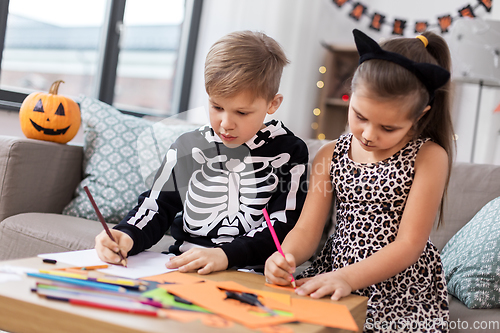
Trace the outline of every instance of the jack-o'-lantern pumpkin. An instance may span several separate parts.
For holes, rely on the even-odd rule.
[[[37,92],[31,93],[24,99],[19,112],[21,128],[27,138],[36,139],[61,143],[68,143],[77,133],[81,122],[80,109],[77,103],[71,99],[61,95],[57,95],[60,84],[65,81],[59,80],[54,82],[50,88],[49,93]]]

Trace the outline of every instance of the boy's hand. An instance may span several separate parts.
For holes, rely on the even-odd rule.
[[[192,248],[179,256],[173,257],[170,261],[166,263],[166,267],[170,269],[174,269],[178,268],[180,272],[192,272],[197,271],[198,274],[207,274],[218,271],[226,270],[228,267],[228,260],[224,251],[220,248]]]
[[[320,274],[312,278],[298,280],[297,283],[299,287],[295,291],[297,295],[304,296],[308,295],[313,298],[320,298],[326,295],[332,295],[331,300],[337,301],[341,298],[347,296],[351,293],[352,289],[351,287],[344,277],[342,273],[338,271]]]
[[[110,233],[111,232],[116,241],[117,242],[112,241],[104,230],[99,234],[95,238],[95,248],[99,258],[104,261],[110,263],[115,264],[119,264],[121,260],[120,256],[117,254],[119,250],[123,256],[123,258],[127,258],[128,252],[132,249],[133,245],[133,241],[131,237],[127,234],[118,230],[110,229]]]
[[[295,259],[293,255],[288,253],[285,254],[286,259],[278,252],[274,252],[266,261],[264,274],[265,272],[266,282],[275,284],[280,285],[290,285],[292,280],[291,274],[295,273],[296,266]]]

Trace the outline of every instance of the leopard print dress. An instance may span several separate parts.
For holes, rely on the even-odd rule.
[[[418,139],[410,142],[398,152],[388,159],[375,163],[359,163],[352,161],[348,155],[353,134],[340,136],[335,146],[331,164],[330,175],[336,195],[337,225],[335,233],[330,236],[318,257],[297,278],[310,277],[344,267],[368,257],[396,239],[400,222],[414,177],[414,163],[418,150],[428,139]],[[446,284],[439,253],[429,239],[417,262],[390,279],[353,292],[353,293],[369,297],[366,322],[364,328],[364,332],[393,332],[397,331],[446,332],[449,316]]]

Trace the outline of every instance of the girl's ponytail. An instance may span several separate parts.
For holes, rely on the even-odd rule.
[[[444,148],[448,155],[448,177],[445,188],[445,192],[442,200],[439,214],[438,227],[442,224],[444,199],[446,195],[449,178],[453,162],[456,145],[454,139],[454,134],[451,116],[451,82],[449,81],[444,86],[436,90],[434,100],[423,125],[421,132],[423,136],[429,137]],[[422,34],[427,38],[428,42],[426,49],[430,56],[435,59],[438,65],[451,72],[451,58],[449,49],[445,40],[440,36],[431,32],[426,32]]]

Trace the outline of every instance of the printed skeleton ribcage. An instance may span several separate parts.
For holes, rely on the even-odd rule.
[[[276,174],[276,169],[289,161],[290,155],[285,153],[272,157],[256,157],[250,156],[244,157],[242,161],[238,159],[229,159],[222,154],[209,159],[199,148],[193,148],[192,155],[196,162],[202,166],[191,176],[184,206],[184,230],[194,235],[205,236],[217,226],[217,238],[212,240],[217,243],[228,242],[240,233],[241,227],[246,232],[261,225],[263,221],[261,210],[267,204],[272,192],[278,185],[279,180]],[[224,164],[225,168],[221,168]]]

